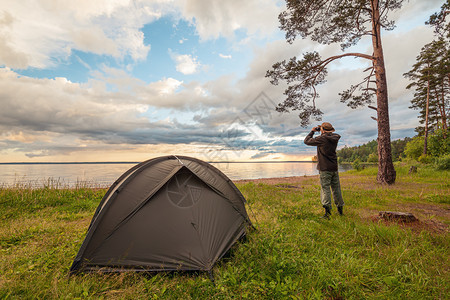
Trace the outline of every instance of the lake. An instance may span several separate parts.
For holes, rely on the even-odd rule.
[[[19,164],[0,164],[0,187],[20,186],[24,185],[34,187],[48,186],[73,187],[79,186],[98,187],[109,187],[118,177],[137,163],[52,163]],[[308,162],[257,162],[253,163],[243,162],[237,163],[210,163],[224,173],[232,180],[266,178],[317,175],[316,163]],[[345,171],[351,168],[350,165],[340,166],[340,172]]]

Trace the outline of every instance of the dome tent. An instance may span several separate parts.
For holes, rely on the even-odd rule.
[[[70,273],[97,271],[105,272],[128,271],[153,271],[192,270],[211,271],[214,265],[232,246],[235,242],[246,234],[248,228],[251,224],[245,208],[245,198],[231,181],[220,171],[204,161],[184,156],[165,156],[144,161],[125,172],[108,190],[99,205],[93,217],[85,238],[70,269]]]

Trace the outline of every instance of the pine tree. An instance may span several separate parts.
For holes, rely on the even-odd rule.
[[[431,42],[423,47],[420,53],[417,57],[417,61],[409,72],[403,75],[413,81],[407,88],[415,88],[415,92],[414,97],[411,102],[412,104],[410,108],[416,109],[420,109],[420,117],[422,125],[425,118],[426,95],[429,90],[430,103],[429,101],[430,111],[430,123],[435,126],[439,123],[446,125],[448,106],[449,82],[450,68],[449,70],[450,54],[449,43],[440,38],[439,40]],[[423,133],[423,128],[419,128],[418,132]]]
[[[443,38],[450,38],[450,23],[446,19],[447,17],[450,13],[450,0],[447,0],[441,7],[441,8],[440,12],[433,14],[426,23],[427,24],[433,26],[436,35]]]
[[[442,123],[444,139],[446,137],[448,128],[447,119],[449,111],[450,78],[450,18],[446,18],[450,15],[450,0],[447,0],[441,7],[440,12],[433,14],[426,23],[434,27],[434,31],[440,40],[445,41],[446,52],[443,59],[441,60],[439,68],[439,77],[441,80],[440,89],[436,89],[435,93],[438,100]]]
[[[448,122],[447,117],[449,113],[450,79],[450,22],[446,21],[450,6],[450,0],[448,0],[442,6],[440,12],[432,15],[426,24],[434,26],[437,39],[425,45],[417,57],[417,61],[409,72],[403,75],[413,82],[406,87],[409,89],[414,87],[415,91],[410,108],[419,110],[419,122],[425,126],[419,126],[416,130],[419,134],[424,136],[424,149],[423,154],[427,154],[428,134],[429,131],[434,131],[441,126],[445,138],[448,128]]]
[[[295,57],[274,64],[271,70],[267,72],[266,77],[271,77],[272,84],[278,84],[280,80],[287,82],[288,86],[285,91],[286,99],[278,105],[277,110],[283,112],[298,110],[302,126],[308,125],[311,118],[320,120],[323,113],[316,105],[317,93],[316,87],[324,83],[327,73],[327,67],[331,62],[346,57],[358,57],[369,61],[373,65],[365,71],[369,74],[362,81],[340,94],[342,101],[352,108],[372,103],[373,96],[376,96],[378,133],[378,155],[379,159],[377,181],[381,183],[394,184],[396,175],[392,161],[391,150],[387,84],[381,36],[381,29],[390,30],[394,29],[394,23],[387,18],[387,12],[400,8],[403,0],[286,0],[287,10],[281,13],[279,17],[281,29],[285,31],[287,42],[291,43],[299,36],[303,38],[309,37],[313,40],[323,44],[340,43],[342,51],[356,44],[364,37],[371,37],[373,53],[346,53],[322,59],[318,52],[309,52],[304,54],[302,58]]]

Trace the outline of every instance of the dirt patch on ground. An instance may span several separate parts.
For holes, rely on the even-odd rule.
[[[410,229],[414,232],[419,233],[425,230],[430,232],[437,233],[447,233],[449,230],[447,225],[438,221],[434,220],[428,220],[422,221],[418,219],[412,222],[404,222],[392,220],[386,220],[378,216],[373,216],[369,218],[372,222],[383,223],[387,226],[396,224],[405,229]]]
[[[409,211],[407,212],[415,213],[429,217],[434,216],[436,216],[441,217],[446,219],[450,219],[450,208],[439,205],[428,204],[420,203],[401,203],[403,204],[399,204],[395,205],[395,206],[404,211]]]
[[[404,228],[409,228],[415,232],[420,232],[424,230],[437,233],[442,233],[449,232],[449,226],[446,224],[435,219],[437,217],[441,219],[448,220],[450,219],[450,211],[449,207],[445,206],[420,203],[396,203],[391,206],[397,211],[411,213],[418,219],[413,222],[406,222],[391,220],[385,220],[378,215],[371,217],[372,221],[382,222],[388,225],[397,224]]]

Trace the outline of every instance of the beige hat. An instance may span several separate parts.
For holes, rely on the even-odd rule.
[[[327,122],[323,122],[325,123],[322,123],[321,127],[322,127],[324,131],[332,132],[336,131],[335,130],[331,124]]]

